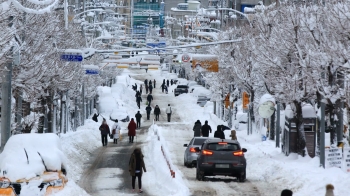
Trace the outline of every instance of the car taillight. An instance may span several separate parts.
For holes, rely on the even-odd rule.
[[[236,156],[244,156],[244,155],[243,151],[240,150],[238,151],[233,152],[233,155]]]
[[[193,148],[190,148],[190,152],[195,153],[196,152],[195,148],[191,147]]]
[[[228,143],[226,142],[220,142],[217,144],[222,145],[226,145]]]
[[[203,150],[202,153],[204,155],[210,155],[208,156],[213,155],[213,152],[208,150],[207,150]]]

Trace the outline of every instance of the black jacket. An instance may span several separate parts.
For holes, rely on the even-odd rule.
[[[159,115],[161,112],[159,107],[156,107],[154,110],[154,114],[157,115]]]
[[[149,89],[153,89],[153,87],[151,83],[149,86]]]
[[[148,102],[149,101],[153,100],[153,97],[150,93],[147,97]]]
[[[204,124],[201,129],[202,133],[202,135],[206,135],[204,136],[209,135],[209,131],[211,134],[212,130],[210,126],[211,125],[206,124]]]
[[[135,97],[138,97],[140,95],[141,96],[139,91],[137,91],[135,95]]]
[[[148,84],[148,82],[147,78],[144,82],[144,83],[147,87]]]
[[[97,117],[100,115],[95,113],[92,118],[93,121],[98,122],[98,121]]]
[[[141,121],[140,120],[142,116],[140,113],[136,113],[135,117],[137,121]]]
[[[146,112],[149,113],[151,112],[152,108],[149,106],[146,107]]]
[[[138,102],[142,102],[142,100],[141,96],[140,96],[136,98],[137,103]]]
[[[225,136],[223,131],[217,131],[219,130],[215,131],[214,135],[214,139],[215,138],[225,139]]]

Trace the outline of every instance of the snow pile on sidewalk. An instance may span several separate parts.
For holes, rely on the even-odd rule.
[[[156,125],[152,125],[149,130],[147,139],[147,143],[145,147],[143,147],[142,152],[144,153],[146,165],[147,172],[143,176],[144,185],[146,190],[152,195],[165,195],[182,196],[191,194],[190,193],[188,188],[185,184],[181,172],[172,164],[171,159],[171,155],[168,149],[166,142],[161,135],[161,128]],[[166,160],[161,150],[162,145],[166,157],[167,157],[171,168],[175,173],[175,178],[172,177]]]

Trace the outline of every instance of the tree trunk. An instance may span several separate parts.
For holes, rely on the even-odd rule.
[[[274,140],[275,134],[275,124],[276,110],[270,118],[270,128],[269,132],[270,132],[269,136],[270,140]],[[277,124],[276,126],[278,126]]]
[[[306,144],[306,142],[304,130],[303,118],[302,111],[302,107],[301,102],[295,101],[293,101],[296,111],[296,117],[295,115],[297,133],[297,152],[303,156],[305,156],[305,151],[304,151]]]

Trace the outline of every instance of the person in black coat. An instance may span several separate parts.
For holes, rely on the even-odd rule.
[[[141,96],[141,93],[138,91],[137,90],[135,96],[137,102],[137,97]]]
[[[151,83],[149,86],[149,90],[151,94],[152,93],[153,87]]]
[[[152,97],[151,92],[147,97],[148,105],[151,105],[152,99],[153,101],[153,95]]]
[[[98,121],[97,117],[100,115],[95,113],[92,118],[93,121],[98,122]]]
[[[158,105],[156,105],[154,110],[155,120],[158,121],[159,121],[159,116],[161,113],[160,109]]]
[[[208,121],[206,120],[204,125],[202,126],[201,131],[203,137],[209,137],[209,132],[212,133],[212,130],[210,125],[208,125]]]
[[[173,83],[174,83],[172,79],[171,78],[170,84],[173,85]]]
[[[154,79],[153,83],[153,87],[156,88],[156,80]]]
[[[169,87],[169,80],[167,80],[167,87]]]
[[[140,111],[138,111],[135,115],[137,128],[140,128],[141,124],[141,120],[142,114],[141,116]]]
[[[225,138],[224,132],[221,130],[221,125],[219,125],[218,124],[217,129],[214,134],[214,138],[226,139]]]
[[[164,82],[161,86],[162,90],[162,93],[164,93],[165,86]]]
[[[149,80],[149,86],[153,85],[152,84],[152,80]]]
[[[147,119],[148,120],[150,120],[150,114],[152,109],[150,105],[150,104],[146,107]]]
[[[140,110],[140,102],[142,102],[142,100],[141,96],[138,96],[136,99],[137,105],[139,108]]]

